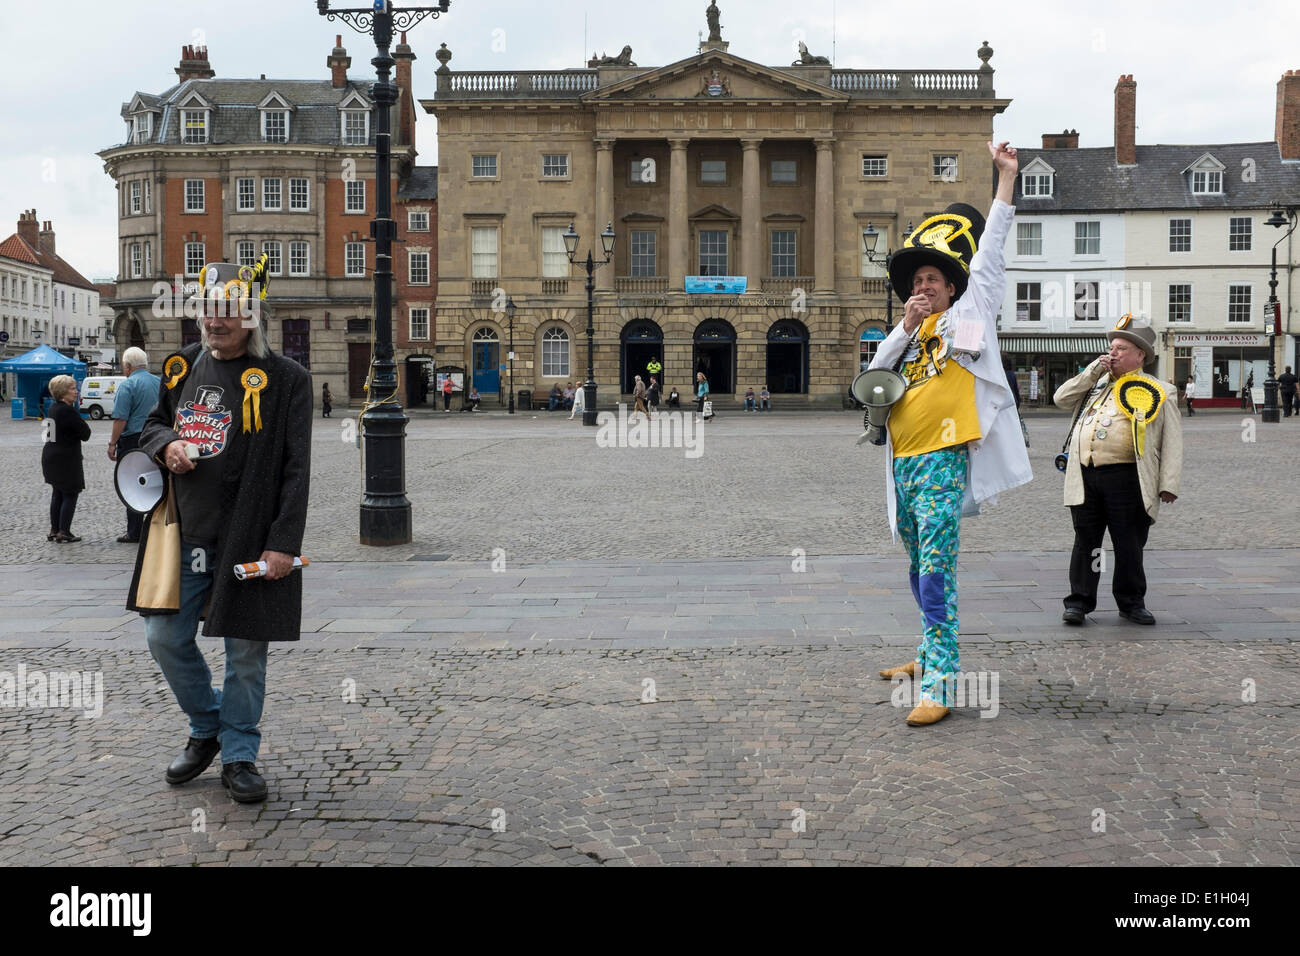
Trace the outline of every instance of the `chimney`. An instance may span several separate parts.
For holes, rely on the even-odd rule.
[[[1042,148],[1047,149],[1078,148],[1078,131],[1071,129],[1065,129],[1059,134],[1042,134]]]
[[[406,32],[402,31],[399,42],[392,55],[396,62],[395,69],[395,81],[398,88],[398,143],[402,145],[413,145],[415,140],[415,109],[411,82],[413,61],[417,58],[406,41]]]
[[[348,82],[346,71],[351,64],[351,60],[341,42],[342,36],[336,34],[336,45],[327,59],[327,66],[331,67],[332,77],[332,87],[340,89],[346,87]]]
[[[214,77],[215,73],[210,66],[206,46],[193,46],[187,45],[182,47],[182,54],[180,64],[175,70],[181,83],[191,79],[205,79]]]
[[[1132,74],[1120,76],[1115,89],[1114,141],[1116,164],[1120,166],[1137,165],[1135,139],[1136,84]]]
[[[17,234],[34,250],[39,250],[38,227],[35,209],[31,210],[24,210],[20,215],[17,226]]]
[[[1280,79],[1277,86],[1277,99],[1275,129],[1275,139],[1279,146],[1282,160],[1300,160],[1300,70],[1288,70]]]
[[[56,257],[55,246],[55,234],[52,228],[51,221],[45,221],[38,237],[40,251],[46,254],[52,258]]]

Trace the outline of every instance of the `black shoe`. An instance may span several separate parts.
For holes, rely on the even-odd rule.
[[[1072,626],[1082,626],[1085,622],[1085,613],[1080,608],[1068,607],[1064,611],[1062,617],[1063,622]]]
[[[254,764],[250,762],[237,762],[223,765],[221,778],[228,795],[237,802],[246,803],[262,802],[266,800],[267,790],[264,779],[258,774]]]
[[[74,543],[82,541],[82,537],[74,535],[69,532],[61,532],[56,533],[53,539],[56,543]]]
[[[138,543],[139,539],[138,537],[133,537],[127,534],[124,534],[116,539],[118,543]]]
[[[190,737],[183,753],[174,759],[167,769],[165,777],[168,784],[177,785],[190,781],[207,769],[219,751],[220,745],[218,738],[201,739]]]
[[[1156,620],[1150,611],[1143,607],[1139,607],[1128,611],[1121,610],[1119,613],[1121,617],[1139,625],[1154,625]]]

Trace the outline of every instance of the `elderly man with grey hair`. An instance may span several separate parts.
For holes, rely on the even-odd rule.
[[[137,448],[146,418],[158,401],[161,382],[159,377],[149,372],[147,352],[137,347],[130,347],[123,353],[123,369],[127,379],[118,386],[113,408],[114,422],[108,448],[108,459],[115,461],[122,455]],[[143,515],[128,508],[126,533],[116,539],[119,543],[138,542],[140,537]]]

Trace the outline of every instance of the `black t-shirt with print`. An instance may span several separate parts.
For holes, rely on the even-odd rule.
[[[202,351],[183,385],[178,403],[174,428],[181,438],[198,446],[200,456],[193,471],[174,477],[183,536],[186,542],[207,547],[215,544],[223,521],[221,488],[230,462],[237,459],[244,439],[242,410],[244,393],[241,377],[247,369],[256,365],[256,359],[247,355],[228,360],[219,360]]]

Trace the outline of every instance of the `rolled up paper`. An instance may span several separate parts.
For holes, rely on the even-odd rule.
[[[240,581],[262,577],[267,573],[268,565],[264,560],[234,565],[234,576]],[[310,565],[310,560],[304,557],[294,557],[293,562],[293,569],[298,569]]]

